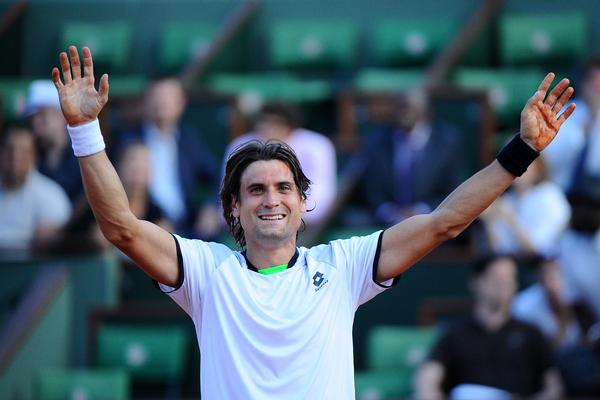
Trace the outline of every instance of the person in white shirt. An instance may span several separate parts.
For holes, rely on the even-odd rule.
[[[494,202],[481,216],[490,246],[494,252],[502,254],[519,254],[525,256],[540,254],[546,254],[554,250],[562,235],[568,227],[571,215],[571,207],[564,193],[557,184],[547,179],[546,164],[543,156],[535,160],[524,175],[515,180],[510,190]]]
[[[337,187],[337,164],[335,147],[329,138],[322,134],[299,127],[298,111],[290,105],[283,103],[267,103],[262,108],[258,115],[254,130],[236,138],[228,145],[225,153],[224,162],[235,149],[241,145],[255,139],[266,141],[270,139],[280,140],[288,144],[296,154],[306,175],[310,176],[312,183],[308,197],[308,205],[310,212],[306,213],[303,218],[309,228],[321,222],[327,215],[334,201]]]
[[[60,53],[60,70],[54,67],[52,75],[59,94],[74,152],[79,158],[86,192],[100,228],[107,239],[126,254],[188,312],[195,324],[201,355],[201,396],[208,399],[319,398],[354,398],[351,329],[356,308],[390,285],[407,269],[440,244],[460,233],[519,176],[556,135],[561,124],[576,109],[572,105],[562,114],[557,114],[573,92],[565,78],[545,98],[555,75],[549,73],[523,110],[521,133],[498,155],[498,159],[458,187],[441,205],[429,214],[415,216],[385,230],[363,237],[336,241],[308,249],[295,246],[302,216],[307,210],[307,195],[310,183],[291,148],[282,142],[253,142],[237,150],[228,160],[220,196],[224,215],[231,232],[244,251],[234,251],[221,244],[187,239],[172,235],[153,224],[137,219],[130,209],[125,192],[105,152],[97,116],[108,99],[108,74],[101,77],[98,91],[94,88],[93,65],[90,50],[83,47],[83,77],[78,50],[72,45],[68,54]]]
[[[71,204],[64,190],[55,182],[41,174],[35,169],[35,143],[33,133],[25,127],[10,127],[4,133],[0,147],[0,250],[7,251],[24,251],[36,248],[42,248],[49,243],[58,231],[67,221],[71,214]]]

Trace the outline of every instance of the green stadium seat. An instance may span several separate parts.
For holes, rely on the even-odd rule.
[[[15,78],[16,79],[3,78],[5,79],[0,79],[0,96],[2,107],[2,113],[5,120],[12,121],[21,117],[25,111],[29,85],[31,81],[27,79],[27,80]]]
[[[539,64],[549,62],[569,65],[584,59],[589,54],[589,21],[584,14],[577,12],[566,12],[561,14],[506,15],[501,18],[499,26],[500,54],[501,63],[508,65]]]
[[[446,47],[459,28],[458,22],[449,18],[445,19],[436,18],[424,19],[388,19],[375,24],[370,45],[374,62],[381,66],[393,66],[424,65],[431,60]]]
[[[405,326],[376,326],[367,334],[367,370],[355,373],[355,389],[357,399],[364,398],[390,399],[409,398],[412,388],[412,379],[417,367],[424,361],[436,337],[436,331],[432,329],[427,329]]]
[[[146,77],[141,75],[115,75],[111,74],[109,77],[110,93],[110,97],[125,96],[133,96],[142,94],[147,86],[148,81]]]
[[[217,26],[210,24],[177,22],[166,25],[159,39],[158,46],[158,54],[159,60],[162,70],[167,71],[175,71],[180,69],[185,66],[188,62],[207,51],[212,40],[217,31]]]
[[[61,40],[61,49],[65,49],[70,45],[75,45],[80,49],[85,46],[90,48],[93,55],[96,71],[108,70],[109,72],[126,70],[127,65],[130,59],[130,52],[132,48],[132,43],[133,33],[131,25],[125,21],[95,22],[79,22],[74,22],[66,23],[63,28]]]
[[[302,21],[286,21],[273,24],[268,33],[268,55],[273,68],[300,68],[304,67],[325,68],[351,68],[355,63],[357,54],[359,34],[358,30],[353,22],[337,20],[310,20]]]
[[[422,70],[371,69],[365,69],[358,72],[355,78],[353,87],[363,93],[374,93],[399,92],[416,88],[424,83],[424,74]]]
[[[37,381],[36,393],[35,398],[39,400],[124,400],[129,399],[130,390],[129,383],[129,375],[123,370],[118,369],[112,370],[108,369],[92,370],[54,370],[42,370]]]
[[[331,97],[332,93],[331,83],[324,80],[303,80],[289,73],[268,73],[264,74],[218,74],[208,80],[207,86],[212,90],[218,93],[242,96],[249,101],[254,100],[258,102],[276,100],[286,101],[298,103],[320,101]]]
[[[412,376],[413,372],[424,360],[437,335],[435,329],[404,326],[377,326],[370,331],[367,338],[367,367],[371,370],[396,370],[402,375]]]
[[[98,331],[96,359],[98,367],[121,367],[129,372],[132,378],[137,381],[158,382],[165,383],[181,381],[186,363],[190,338],[188,332],[184,327],[176,325],[143,325],[103,324]]]
[[[400,374],[394,370],[389,371],[361,371],[355,373],[355,391],[356,399],[375,399],[379,400],[392,399],[405,399],[411,391],[411,382],[407,377]]]
[[[539,69],[533,68],[526,69],[501,70],[481,69],[460,69],[455,72],[453,80],[456,84],[469,89],[479,89],[488,90],[490,95],[490,100],[498,121],[501,126],[518,126],[520,119],[520,113],[526,102],[534,93],[546,74]]]

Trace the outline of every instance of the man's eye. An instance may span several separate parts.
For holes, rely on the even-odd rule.
[[[292,189],[291,185],[281,185],[280,188],[280,190],[284,191],[288,191],[292,190]]]
[[[259,187],[253,187],[250,189],[250,193],[255,194],[257,194],[262,193],[262,189]]]

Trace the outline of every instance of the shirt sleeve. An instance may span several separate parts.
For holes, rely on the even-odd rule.
[[[170,297],[192,318],[200,314],[203,294],[213,272],[216,264],[214,252],[209,243],[199,240],[186,239],[173,234],[177,249],[177,254],[179,269],[179,281],[176,287],[173,287],[158,283],[158,288]]]
[[[348,276],[350,292],[356,308],[397,283],[398,278],[390,279],[382,283],[377,282],[375,278],[377,273],[377,269],[383,231],[379,231],[370,235],[362,237],[354,237],[349,239],[339,240],[332,242],[333,249],[336,254],[336,264],[339,267],[344,267]]]

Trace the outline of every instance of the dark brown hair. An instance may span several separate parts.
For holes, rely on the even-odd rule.
[[[252,163],[258,161],[278,160],[284,162],[290,170],[293,176],[294,182],[298,189],[302,200],[306,200],[309,188],[312,182],[308,179],[302,170],[300,163],[294,151],[286,144],[280,141],[272,140],[265,142],[257,140],[253,140],[236,148],[229,157],[226,164],[223,182],[220,193],[220,198],[223,209],[223,214],[230,232],[233,236],[236,242],[242,247],[246,245],[243,228],[241,226],[238,218],[233,217],[232,212],[232,206],[233,202],[240,199],[240,188],[242,175],[248,166]]]

